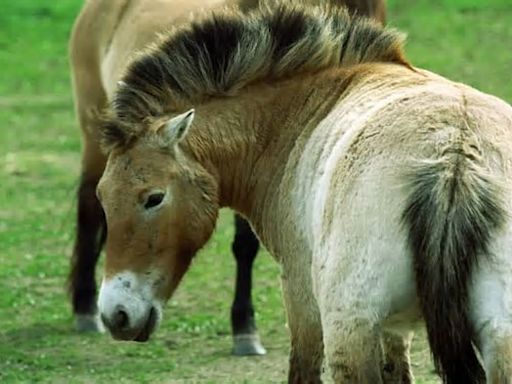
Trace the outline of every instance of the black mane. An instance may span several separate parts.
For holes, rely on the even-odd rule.
[[[287,75],[337,66],[380,61],[406,64],[402,51],[403,36],[395,31],[383,28],[366,18],[351,17],[344,7],[308,7],[282,2],[274,6],[264,8],[245,14],[234,8],[228,8],[210,14],[202,19],[190,23],[162,37],[159,42],[130,64],[112,103],[109,115],[102,129],[104,144],[108,147],[123,145],[142,134],[146,128],[144,122],[202,101],[209,97],[234,94],[237,90],[254,81],[265,78],[279,78]]]

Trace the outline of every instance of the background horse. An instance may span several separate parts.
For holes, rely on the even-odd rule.
[[[174,0],[161,1],[120,1],[95,0],[86,2],[75,24],[70,44],[70,52],[76,109],[82,131],[83,149],[81,181],[78,193],[77,230],[69,281],[70,293],[78,330],[97,330],[95,267],[105,240],[106,231],[104,214],[95,194],[96,185],[105,167],[106,158],[99,148],[98,137],[98,114],[112,97],[117,82],[135,52],[154,41],[158,33],[180,24],[189,19],[189,13],[200,8],[208,9],[236,2],[245,12],[258,6],[257,0],[215,0],[178,2]],[[260,244],[247,223],[241,216],[235,216],[235,236],[232,248],[237,264],[235,294],[231,312],[231,318],[234,341],[233,352],[238,355],[261,354],[266,353],[257,334],[251,297],[252,265]],[[372,17],[384,23],[384,1],[346,0],[351,12]]]
[[[411,66],[402,55],[402,35],[362,19],[351,19],[344,10],[304,8],[282,4],[250,16],[234,11],[223,11],[170,33],[130,65],[102,126],[103,144],[109,154],[106,169],[98,185],[98,196],[105,211],[108,230],[105,271],[99,297],[100,314],[116,339],[146,341],[161,319],[163,305],[175,290],[197,252],[212,234],[220,207],[229,206],[245,216],[282,268],[282,284],[291,335],[290,382],[320,382],[320,366],[324,355],[336,383],[383,383],[381,337],[383,327],[406,331],[423,316],[435,364],[446,383],[510,383],[512,379],[512,314],[510,245],[512,241],[511,208],[512,108],[501,100]],[[476,351],[481,353],[483,368]]]

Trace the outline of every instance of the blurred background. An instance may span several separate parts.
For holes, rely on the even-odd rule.
[[[284,382],[287,370],[288,337],[279,289],[279,268],[267,254],[261,253],[255,264],[254,295],[259,330],[268,353],[265,357],[237,358],[230,356],[231,341],[229,316],[234,280],[234,263],[230,249],[233,233],[230,212],[223,213],[215,236],[197,258],[195,264],[175,296],[168,305],[162,326],[150,343],[145,345],[113,342],[107,335],[79,335],[74,332],[65,286],[73,238],[75,194],[78,178],[81,146],[79,130],[74,116],[67,58],[67,42],[72,23],[82,4],[79,0],[18,0],[2,2],[0,14],[0,383],[102,383],[108,380],[118,383],[242,383]],[[388,0],[388,24],[408,33],[407,55],[414,65],[425,68],[457,81],[463,82],[512,102],[512,1],[503,0]],[[418,383],[439,383],[433,372],[423,333],[420,329],[413,348],[413,365]]]

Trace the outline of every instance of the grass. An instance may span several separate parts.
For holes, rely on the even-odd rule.
[[[100,383],[111,381],[122,383],[206,383],[245,382],[252,383],[283,382],[286,376],[288,341],[279,289],[279,268],[267,254],[262,253],[256,262],[254,295],[259,327],[269,354],[261,358],[234,358],[229,355],[231,343],[228,316],[232,292],[234,264],[228,248],[232,238],[231,213],[223,212],[216,235],[197,258],[195,264],[166,310],[165,322],[149,345],[118,343],[103,335],[78,335],[73,332],[70,310],[64,288],[73,234],[74,196],[79,168],[80,148],[79,134],[74,117],[69,82],[66,48],[70,25],[81,4],[78,0],[20,0],[4,3],[0,15],[0,60],[2,66],[0,88],[0,383]],[[507,43],[512,40],[512,5],[506,0],[430,0],[389,0],[390,24],[408,32],[407,52],[413,63],[512,101],[512,89],[508,82],[512,59],[512,51]],[[421,330],[414,345],[414,366],[418,383],[438,383],[432,372],[428,351]]]

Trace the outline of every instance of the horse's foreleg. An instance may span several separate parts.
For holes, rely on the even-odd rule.
[[[261,344],[257,330],[254,317],[254,310],[251,297],[252,281],[252,271],[253,263],[259,248],[259,242],[247,221],[238,215],[235,215],[235,237],[232,246],[232,250],[236,260],[236,278],[235,295],[231,310],[231,318],[233,337],[233,354],[241,356],[250,355],[262,355],[266,353],[265,348]]]
[[[384,358],[382,372],[383,382],[386,384],[410,384],[414,382],[413,376],[410,363],[410,349],[414,332],[406,332],[403,334],[384,330],[382,337],[384,352]]]
[[[289,361],[289,368],[288,383],[293,384],[317,384],[322,383],[321,376],[321,367],[323,359],[321,337],[322,333],[320,327],[314,327],[307,331],[298,327],[294,327],[290,326],[291,336],[291,347]]]
[[[284,273],[282,280],[282,288],[286,309],[288,326],[290,331],[291,345],[288,382],[295,384],[310,384],[321,383],[321,369],[323,358],[322,330],[318,308],[311,289],[311,283],[309,274],[301,278],[293,269]]]

